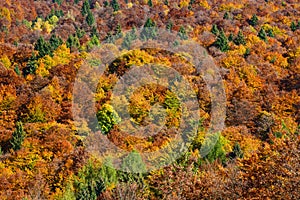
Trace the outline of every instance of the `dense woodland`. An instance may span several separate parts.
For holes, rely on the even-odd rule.
[[[91,199],[296,199],[300,198],[300,4],[297,0],[124,0],[0,0],[0,192],[0,200],[29,199]],[[73,92],[74,82],[82,64],[87,60],[97,66],[97,50],[122,51],[116,46],[122,46],[123,55],[113,62],[100,77],[95,96],[97,108],[86,108],[86,112],[97,109],[98,124],[103,136],[124,149],[131,152],[130,156],[123,159],[124,166],[128,163],[137,168],[143,167],[143,151],[154,151],[166,145],[173,138],[173,133],[167,131],[141,141],[120,129],[118,125],[122,119],[118,117],[110,103],[112,99],[111,90],[119,78],[134,65],[145,65],[153,62],[175,69],[191,83],[199,101],[201,121],[195,138],[185,153],[172,164],[146,173],[129,173],[113,168],[102,159],[88,150],[85,140],[91,132],[90,122],[73,120]],[[204,158],[199,154],[211,117],[211,102],[209,93],[203,80],[184,56],[157,50],[133,48],[135,43],[165,37],[158,34],[157,29],[162,29],[175,34],[179,39],[168,38],[170,44],[175,46],[191,40],[206,48],[220,70],[226,93],[226,114],[225,127],[213,149]],[[146,123],[151,106],[158,102],[167,108],[166,127],[179,127],[181,115],[179,99],[170,90],[156,85],[148,85],[133,93],[130,99],[129,111],[132,119],[136,124]],[[139,28],[151,28],[150,32],[145,29],[138,34]],[[85,73],[92,74],[92,70]]]

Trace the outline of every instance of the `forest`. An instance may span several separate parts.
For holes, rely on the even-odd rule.
[[[0,0],[0,200],[125,200],[164,199],[168,200],[231,199],[300,199],[300,0],[65,0]]]

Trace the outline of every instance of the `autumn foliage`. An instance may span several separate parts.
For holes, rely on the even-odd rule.
[[[1,0],[0,5],[0,199],[184,199],[300,199],[300,18],[300,3],[296,0],[251,1],[181,0],[150,1],[140,0],[47,0],[43,1],[25,0]],[[120,164],[125,170],[129,162],[137,169],[145,169],[142,153],[155,151],[168,145],[180,126],[189,127],[192,122],[181,122],[181,117],[185,116],[185,107],[171,90],[179,81],[168,87],[150,83],[133,91],[126,102],[126,94],[115,99],[112,90],[121,78],[134,66],[147,66],[154,62],[157,71],[162,66],[174,69],[188,81],[195,93],[199,106],[200,123],[196,136],[186,152],[171,165],[150,172],[133,174],[115,169],[112,161],[102,159],[89,151],[85,141],[94,130],[122,149],[131,152]],[[209,89],[184,52],[176,54],[160,49],[134,49],[140,43],[154,40],[160,38],[175,47],[190,40],[203,46],[214,59],[224,83],[226,98],[226,112],[225,127],[210,153],[201,158],[200,150],[209,127],[212,103]],[[82,66],[87,62],[90,66],[83,74],[89,76],[92,82],[97,80],[97,88],[93,91],[95,106],[84,108],[84,114],[89,115],[94,112],[98,123],[79,114],[80,120],[75,120],[74,115],[80,108],[73,96],[74,83]],[[113,56],[121,55],[108,65],[101,76],[95,77],[95,68],[103,62],[97,55],[105,55],[109,51]],[[161,121],[150,124],[154,117],[164,116],[166,129],[157,131],[157,135],[147,135],[148,132],[155,132]],[[142,125],[149,128],[132,135],[133,127]],[[178,38],[159,35],[159,28],[173,34]],[[116,110],[131,113],[126,122]],[[151,110],[156,104],[166,111],[165,115],[156,110]],[[88,85],[82,85],[82,91],[88,93]],[[113,155],[114,149],[106,149],[105,153]],[[85,93],[78,99],[83,101]]]

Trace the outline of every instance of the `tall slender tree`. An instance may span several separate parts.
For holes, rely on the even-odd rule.
[[[148,18],[144,25],[143,29],[140,35],[143,40],[154,39],[157,37],[157,30],[156,23],[150,18]]]
[[[92,12],[91,13],[91,9],[90,11],[89,9],[86,17],[86,21],[89,26],[91,26],[95,23],[95,19]]]
[[[115,12],[119,10],[120,8],[120,4],[119,6],[118,0],[112,0],[110,4],[112,7],[114,11]]]
[[[239,34],[237,36],[234,40],[234,43],[237,45],[241,45],[239,44],[245,45],[246,43],[244,36],[241,30],[237,33]]]
[[[261,28],[258,34],[258,37],[263,40],[266,41],[267,37],[267,35],[264,29],[262,28]]]
[[[218,35],[219,34],[219,30],[216,24],[213,24],[211,31],[214,35]]]
[[[181,26],[177,35],[183,40],[187,40],[188,38],[185,28],[182,26]]]
[[[230,49],[229,48],[228,40],[223,30],[221,30],[220,34],[219,34],[215,43],[214,43],[216,47],[217,47],[223,52],[224,52]]]
[[[17,122],[16,126],[16,130],[13,132],[11,141],[10,142],[12,146],[12,149],[16,151],[17,150],[21,149],[21,147],[26,135],[25,131],[24,131],[22,122]]]
[[[249,21],[249,24],[253,26],[256,26],[258,23],[258,18],[256,14],[255,13]]]
[[[87,15],[89,10],[90,10],[90,5],[88,0],[85,0],[82,7],[81,12],[83,16]]]

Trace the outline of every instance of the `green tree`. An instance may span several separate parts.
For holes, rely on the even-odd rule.
[[[124,174],[125,176],[125,177],[123,176],[124,181],[132,181],[137,178],[142,176],[142,174],[146,172],[146,166],[140,154],[135,150],[133,150],[129,155],[122,160],[122,163],[121,167],[122,171],[126,172],[128,172]]]
[[[270,37],[275,37],[275,35],[272,29],[270,29],[267,31],[267,35]]]
[[[185,28],[182,26],[181,26],[177,35],[183,40],[187,40],[188,38]]]
[[[99,36],[100,36],[96,27],[94,25],[91,30],[90,37],[91,35],[91,37],[95,35],[95,36],[99,38]]]
[[[82,38],[86,33],[83,29],[77,28],[76,29],[76,35],[78,38]]]
[[[111,31],[109,32],[108,32],[105,38],[105,41],[108,43],[114,43],[115,42],[115,38],[113,33]]]
[[[241,30],[238,32],[238,36],[234,39],[234,43],[237,45],[241,45],[242,43],[242,45],[246,45],[246,42],[243,34]]]
[[[82,15],[84,16],[88,14],[88,11],[90,11],[90,5],[88,0],[85,0],[82,7],[81,12]]]
[[[52,56],[51,46],[50,43],[46,42],[42,36],[37,40],[36,44],[35,42],[34,50],[37,50],[39,52],[38,55],[39,58],[44,57],[46,55],[50,55]]]
[[[121,121],[121,119],[118,114],[113,108],[113,107],[108,104],[104,104],[100,110],[98,111],[97,116],[99,126],[103,134],[108,134],[113,127]]]
[[[247,46],[246,51],[244,54],[244,58],[247,58],[250,54],[251,52],[250,47],[249,49]]]
[[[253,26],[256,26],[258,23],[258,18],[256,14],[254,14],[249,21],[249,24]]]
[[[30,74],[34,74],[37,68],[37,58],[33,53],[32,55],[29,59],[26,65],[27,66],[23,68],[23,75],[26,76]]]
[[[93,164],[90,160],[87,165],[83,167],[84,168],[80,171],[79,171],[74,183],[76,191],[76,200],[96,200],[101,193],[101,192],[105,190],[105,185],[101,177],[100,168],[93,165]]]
[[[226,11],[224,14],[223,19],[227,19],[226,20],[230,19],[230,15],[229,12]]]
[[[213,24],[211,31],[214,35],[219,35],[219,30],[216,24]]]
[[[103,4],[104,4],[104,8],[105,7],[109,6],[109,2],[105,0]]]
[[[295,22],[293,21],[290,26],[290,27],[293,32],[297,30],[297,26]]]
[[[53,0],[53,3],[58,3],[56,4],[61,5],[63,1],[64,0]]]
[[[243,151],[242,151],[240,146],[238,142],[236,142],[233,147],[233,150],[230,154],[229,152],[229,157],[232,159],[239,158],[243,158],[244,154]]]
[[[51,35],[49,42],[50,42],[51,48],[52,51],[56,50],[59,46],[63,44],[63,43],[62,39],[58,36],[57,37],[54,33],[53,35]]]
[[[115,31],[115,35],[116,39],[118,39],[122,37],[123,37],[122,29],[120,24],[118,23]]]
[[[191,10],[193,5],[195,2],[195,0],[190,0],[188,7],[189,10]]]
[[[168,32],[172,32],[173,24],[171,21],[169,21],[166,26],[166,28]]]
[[[95,35],[93,35],[91,39],[87,42],[87,49],[89,50],[96,46],[97,47],[101,46],[100,45],[100,42],[97,36]]]
[[[89,26],[92,26],[95,22],[95,20],[92,12],[90,11],[92,10],[88,10],[87,16],[86,17],[86,21]]]
[[[169,5],[169,4],[168,0],[164,0],[164,5]]]
[[[223,30],[221,30],[220,34],[219,34],[215,43],[213,44],[217,47],[223,52],[225,52],[229,50],[229,47],[228,40]]]
[[[225,164],[226,160],[226,153],[224,149],[224,147],[228,142],[222,135],[218,134],[213,134],[205,144],[203,144],[203,145],[207,146],[203,148],[209,148],[212,144],[213,146],[212,141],[216,141],[216,142],[213,147],[205,157],[209,162],[212,162],[218,159],[219,160],[224,164]],[[214,137],[218,137],[217,139]]]
[[[148,0],[147,4],[151,7],[153,7],[153,3],[152,0]]]
[[[70,48],[78,48],[80,47],[80,43],[78,38],[75,34],[75,37],[74,35],[70,35],[67,40],[66,43],[67,47]]]
[[[233,41],[234,37],[234,36],[231,32],[230,35],[228,37],[228,41]]]
[[[16,130],[14,131],[12,135],[12,140],[11,138],[10,142],[12,146],[13,150],[16,150],[14,151],[21,149],[21,147],[26,135],[25,131],[24,131],[22,122],[17,122],[16,126]]]
[[[111,185],[115,185],[117,182],[118,181],[117,172],[112,163],[112,160],[109,158],[105,160],[99,171],[101,177],[106,187],[110,187]]]
[[[140,35],[142,40],[155,39],[157,36],[157,30],[156,23],[150,18],[148,18],[144,25],[143,29]]]
[[[119,10],[120,8],[120,4],[119,6],[118,0],[112,0],[110,4],[114,11],[115,12]]]
[[[131,31],[127,33],[126,34],[122,43],[122,48],[124,48],[129,49],[132,43],[132,40],[133,42],[136,38],[137,40],[136,29],[134,26]]]
[[[19,75],[21,74],[21,73],[19,68],[17,64],[14,69],[14,70],[18,76]]]
[[[266,41],[267,37],[267,35],[264,29],[262,28],[261,28],[258,34],[258,37],[262,40]]]

